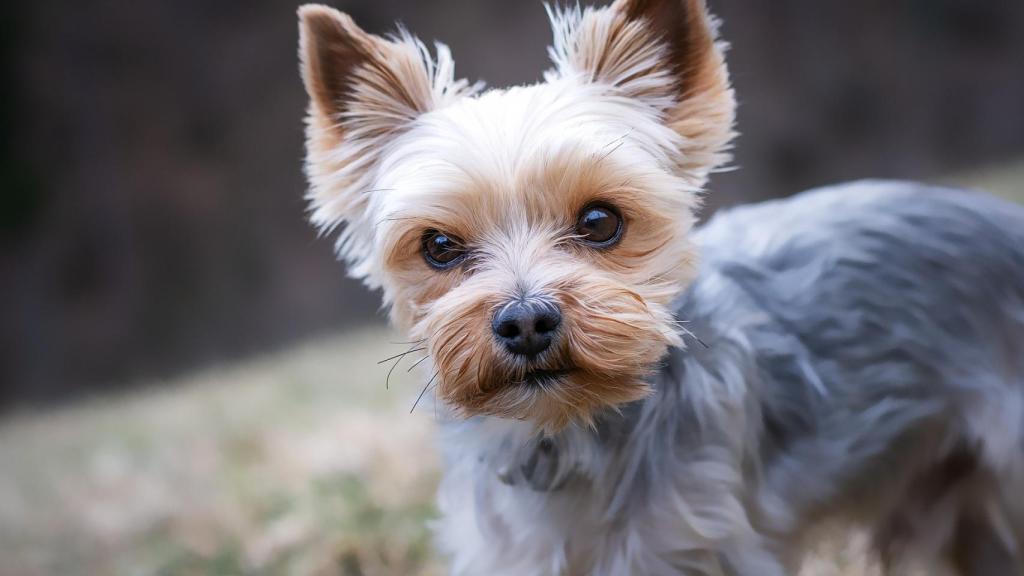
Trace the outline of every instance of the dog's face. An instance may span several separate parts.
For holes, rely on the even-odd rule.
[[[386,40],[360,31],[347,16],[325,7],[309,6],[300,10],[303,75],[311,100],[307,140],[312,220],[324,230],[343,225],[338,246],[353,275],[382,290],[393,320],[426,349],[434,366],[437,395],[463,415],[484,414],[529,419],[550,430],[574,421],[587,421],[599,408],[638,399],[646,393],[644,378],[670,345],[681,345],[680,329],[667,305],[684,289],[695,268],[695,253],[688,236],[700,190],[710,170],[722,162],[731,134],[734,103],[712,24],[700,0],[622,0],[607,8],[554,14],[553,68],[538,85],[486,92],[453,78],[449,51],[439,44],[436,60],[408,34]]]

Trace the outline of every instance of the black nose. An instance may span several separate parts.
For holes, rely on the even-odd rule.
[[[534,356],[546,350],[552,343],[556,330],[561,322],[561,314],[558,306],[548,301],[534,300],[517,300],[508,303],[495,314],[492,323],[493,332],[498,340],[510,353],[525,356]]]

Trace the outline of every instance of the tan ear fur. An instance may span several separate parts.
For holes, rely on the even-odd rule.
[[[395,121],[396,127],[433,108],[449,86],[438,85],[439,80],[463,87],[466,83],[455,83],[449,78],[438,78],[437,72],[450,72],[450,70],[438,70],[423,44],[403,31],[387,39],[367,33],[358,27],[348,15],[323,5],[304,5],[299,9],[300,25],[300,56],[304,83],[315,112],[341,120],[366,116],[387,116]],[[439,61],[450,61],[445,47],[438,45]]]
[[[344,108],[344,98],[355,70],[369,60],[374,49],[374,39],[356,26],[349,16],[328,7],[319,5],[304,5],[299,9],[300,27],[300,57],[302,78],[312,105],[316,107],[318,112],[330,116],[340,114]]]
[[[550,52],[557,69],[548,78],[580,74],[586,80],[610,85],[623,95],[643,100],[663,111],[670,126],[683,137],[683,167],[703,179],[710,170],[728,160],[727,150],[734,133],[735,102],[724,59],[725,44],[717,39],[717,21],[707,13],[704,0],[618,0],[608,8],[579,10],[552,14],[556,40]]]

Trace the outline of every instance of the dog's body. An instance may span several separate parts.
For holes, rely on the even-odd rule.
[[[454,559],[455,574],[740,574],[762,576],[793,573],[806,533],[828,517],[851,520],[871,528],[888,561],[903,551],[949,560],[969,574],[1019,574],[1024,511],[1024,208],[975,194],[899,183],[863,182],[729,211],[716,217],[696,235],[704,257],[698,278],[678,303],[679,317],[689,320],[689,348],[671,352],[653,381],[653,396],[602,417],[596,430],[568,429],[540,448],[531,427],[488,417],[446,424],[447,469],[442,491],[441,542]]]
[[[344,14],[316,5],[300,10],[303,76],[310,100],[306,150],[312,219],[324,232],[342,226],[338,248],[352,275],[381,290],[392,319],[426,355],[427,381],[449,419],[443,431],[448,466],[441,490],[440,544],[450,553],[455,575],[664,574],[780,576],[796,569],[802,544],[818,524],[831,518],[858,521],[873,530],[882,558],[892,565],[908,552],[947,562],[968,576],[1024,574],[1024,281],[1024,210],[984,196],[901,184],[856,184],[725,213],[692,234],[700,192],[710,172],[727,159],[735,104],[715,23],[700,0],[616,0],[609,8],[554,11],[553,67],[539,84],[489,92],[454,77],[448,49],[438,46],[436,59],[408,33],[386,39],[364,33]]]

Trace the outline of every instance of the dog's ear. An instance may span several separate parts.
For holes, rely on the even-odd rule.
[[[418,117],[457,96],[477,88],[454,78],[453,63],[447,47],[437,43],[435,60],[422,42],[402,30],[396,35],[385,38],[370,34],[359,28],[348,15],[322,5],[304,5],[299,10],[301,75],[310,100],[307,122],[307,146],[306,169],[310,184],[309,199],[312,222],[325,232],[345,223],[338,240],[339,253],[349,261],[349,272],[358,277],[369,277],[365,259],[372,227],[365,212],[370,201],[373,175],[381,153],[389,141],[410,128]]]
[[[387,39],[367,33],[358,27],[349,16],[329,7],[318,5],[306,5],[299,8],[300,28],[300,56],[303,81],[311,101],[311,112],[327,119],[339,130],[347,119],[358,120],[362,115],[364,121],[372,118],[381,130],[397,130],[420,114],[432,108],[434,103],[433,64],[421,43],[404,32],[398,37]]]
[[[701,175],[728,159],[726,151],[733,136],[735,102],[724,59],[725,44],[717,39],[717,22],[707,11],[704,0],[618,0],[608,7],[597,9],[554,11],[550,13],[554,30],[554,42],[549,51],[556,69],[548,73],[548,79],[574,77],[586,82],[605,84],[617,94],[641,100],[663,112],[669,125],[683,137],[684,167]]]

